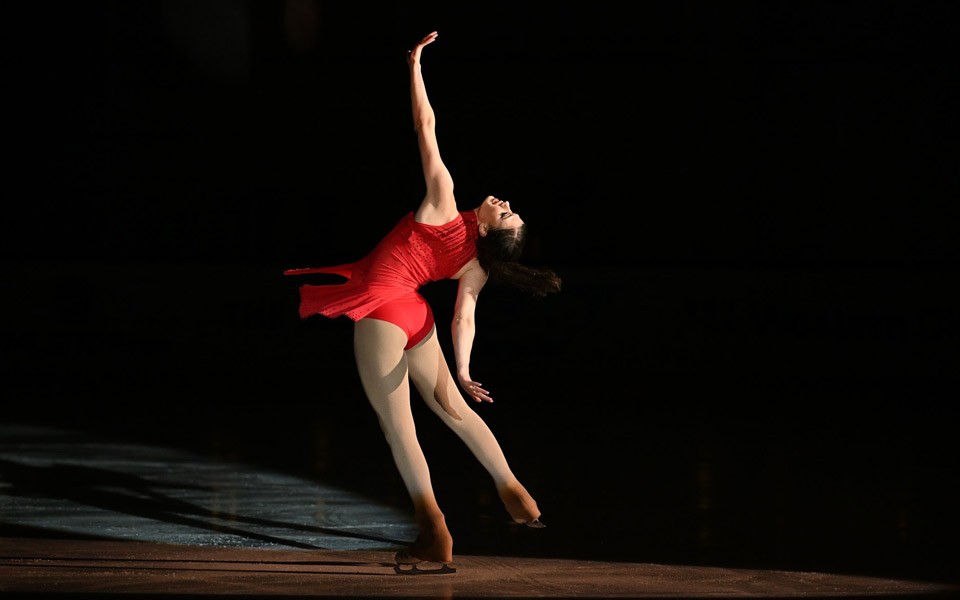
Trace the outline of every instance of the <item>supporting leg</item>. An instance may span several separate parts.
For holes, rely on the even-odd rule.
[[[410,550],[398,552],[398,562],[405,551],[417,561],[423,560],[449,564],[452,560],[452,538],[434,494],[428,466],[418,439],[411,409],[407,359],[403,350],[407,336],[398,326],[376,319],[362,319],[356,323],[354,331],[354,350],[359,376],[368,399],[375,412],[400,474],[413,502],[416,522],[419,528],[419,535]]]

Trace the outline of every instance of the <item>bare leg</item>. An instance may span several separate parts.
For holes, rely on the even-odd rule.
[[[418,439],[411,409],[407,359],[403,349],[406,343],[406,335],[398,326],[376,319],[360,319],[354,327],[354,352],[360,379],[368,399],[376,414],[401,476],[413,503],[419,534],[410,551],[417,558],[429,561],[448,563],[452,561],[452,538],[434,494],[427,463]]]
[[[519,481],[510,468],[499,443],[485,422],[465,401],[450,371],[434,330],[419,344],[406,352],[410,378],[431,410],[451,429],[457,434],[492,477],[506,509],[513,519],[519,523],[532,522],[539,518],[540,512],[535,501]]]

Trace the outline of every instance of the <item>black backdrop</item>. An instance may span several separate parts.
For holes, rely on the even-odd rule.
[[[497,411],[484,409],[515,459],[576,532],[566,543],[581,554],[657,558],[709,550],[711,557],[762,557],[951,571],[957,526],[953,443],[958,352],[957,269],[956,7],[946,2],[886,2],[404,3],[375,6],[356,2],[172,1],[5,3],[6,195],[2,230],[6,403],[7,418],[47,421],[196,446],[233,443],[236,452],[313,473],[308,449],[321,429],[331,440],[331,473],[376,471],[397,487],[352,369],[349,322],[296,318],[296,283],[279,275],[284,268],[356,259],[421,198],[422,182],[410,118],[404,51],[427,31],[441,32],[423,59],[442,149],[465,207],[492,193],[511,202],[532,228],[526,261],[554,267],[566,281],[561,295],[538,301],[492,285],[481,304],[474,374],[498,394]],[[716,544],[704,543],[696,479],[714,470],[727,501],[714,511]],[[442,282],[425,288],[446,338],[453,288]],[[589,522],[595,514],[616,515],[629,535],[618,545]],[[438,457],[479,478],[454,443]]]
[[[8,179],[23,184],[12,189],[3,249],[19,259],[110,261],[301,261],[360,253],[401,211],[415,203],[422,189],[409,117],[404,50],[424,32],[437,29],[442,35],[426,56],[426,77],[439,115],[441,143],[465,204],[494,192],[524,210],[538,233],[537,260],[581,266],[714,265],[901,267],[954,266],[959,254],[952,235],[955,184],[955,11],[949,3],[843,2],[643,3],[628,10],[610,2],[570,8],[526,3],[393,3],[380,9],[352,3],[223,1],[198,3],[171,0],[160,2],[9,3],[4,19],[13,30],[7,54],[8,147],[15,150]],[[368,222],[355,231],[360,209]]]

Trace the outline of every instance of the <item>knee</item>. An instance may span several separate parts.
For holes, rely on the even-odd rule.
[[[404,446],[417,443],[416,436],[416,430],[412,421],[405,423],[400,423],[386,419],[382,415],[378,415],[378,421],[382,432],[387,443],[391,448]]]

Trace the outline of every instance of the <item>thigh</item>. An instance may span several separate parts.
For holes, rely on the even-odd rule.
[[[471,410],[464,400],[457,383],[450,370],[434,328],[420,344],[406,351],[410,378],[430,409],[444,420],[448,419],[461,420],[463,411]]]
[[[357,321],[354,327],[354,351],[356,363],[361,382],[370,401],[378,411],[380,405],[397,400],[409,404],[409,392],[407,360],[403,349],[407,341],[407,334],[395,324],[386,321],[365,318]]]

